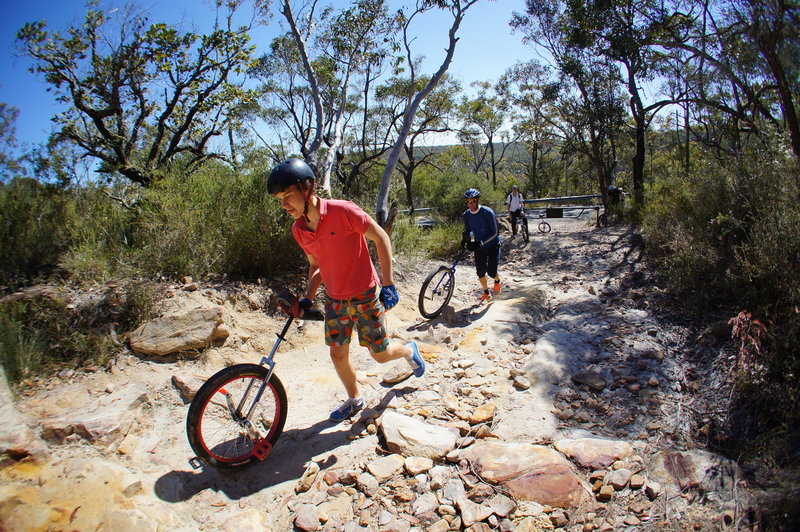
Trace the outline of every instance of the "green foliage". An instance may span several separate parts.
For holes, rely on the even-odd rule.
[[[797,186],[798,166],[782,152],[761,149],[747,154],[736,165],[726,166],[711,158],[696,164],[688,175],[674,174],[648,191],[648,204],[643,211],[643,223],[650,253],[659,263],[689,310],[701,316],[711,308],[734,316],[743,311],[766,327],[757,361],[774,378],[794,383],[800,379],[800,354],[796,349],[800,336],[800,216],[796,203],[800,193]]]
[[[413,257],[421,254],[426,257],[444,258],[452,256],[457,250],[460,245],[461,235],[464,226],[459,222],[451,222],[437,225],[432,228],[423,228],[418,226],[413,219],[403,218],[395,223],[391,237],[394,253]]]
[[[51,294],[42,294],[9,299],[0,304],[0,360],[10,381],[17,382],[27,377],[45,374],[64,367],[74,368],[89,365],[101,366],[106,364],[118,346],[114,331],[129,331],[153,315],[154,291],[151,285],[144,283],[129,283],[122,285],[110,285],[84,302],[68,304],[59,297]]]
[[[488,206],[497,212],[502,209],[506,194],[504,190],[495,188],[485,178],[463,172],[443,173],[427,171],[416,174],[412,189],[415,197],[426,198],[425,202],[418,205],[420,207],[429,207],[435,210],[433,214],[439,221],[447,223],[458,220],[460,215],[466,210],[463,194],[469,188],[477,188],[481,193],[481,204]]]
[[[233,79],[251,67],[253,49],[246,28],[238,30],[217,28],[204,35],[180,30],[162,23],[148,24],[148,18],[127,7],[111,17],[90,3],[82,24],[69,27],[63,34],[49,31],[44,22],[28,23],[17,32],[17,46],[21,53],[33,60],[32,72],[40,74],[51,87],[65,111],[53,118],[58,127],[53,140],[72,142],[86,155],[98,159],[102,172],[122,174],[132,182],[147,186],[165,174],[173,163],[200,165],[212,156],[210,140],[237,125],[237,110],[254,98],[255,93]],[[236,8],[235,2],[224,5],[229,11]]]
[[[18,277],[31,277],[54,267],[63,253],[69,248],[70,243],[69,220],[73,220],[75,216],[74,204],[63,190],[47,185],[43,185],[32,179],[26,178],[17,178],[4,185],[0,185],[0,270],[0,281],[7,283]]]
[[[302,260],[302,255],[289,230],[291,222],[274,198],[264,193],[260,176],[240,174],[225,165],[211,165],[189,176],[171,175],[151,188],[134,190],[135,200],[129,198],[123,203],[124,189],[94,186],[72,189],[63,189],[26,179],[17,179],[0,188],[0,236],[4,252],[0,257],[0,276],[5,283],[20,284],[49,271],[58,271],[73,281],[106,281],[115,277],[142,275],[176,277],[187,275],[227,274],[251,277],[269,277]]]
[[[263,191],[262,177],[254,175],[242,175],[223,165],[210,165],[195,174],[168,178],[144,192],[141,202],[142,213],[136,231],[136,238],[142,242],[135,255],[140,269],[147,274],[173,277],[185,275],[230,274],[252,277],[271,276],[289,265],[297,263],[303,258],[289,231],[291,220],[283,211],[277,201]]]
[[[643,223],[647,236],[648,245],[671,280],[673,287],[702,307],[708,294],[714,294],[714,298],[729,300],[733,296],[732,273],[734,267],[729,247],[723,246],[720,239],[728,235],[735,224],[733,220],[733,176],[725,169],[709,160],[700,165],[688,176],[673,173],[648,190],[648,202],[645,210]],[[718,201],[708,201],[708,198],[718,198]]]

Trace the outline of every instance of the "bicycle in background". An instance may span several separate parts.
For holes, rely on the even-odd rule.
[[[524,215],[517,217],[513,217],[513,223],[517,225],[517,231],[522,237],[524,242],[529,242],[529,237],[528,220]]]
[[[542,213],[538,216],[540,220],[538,226],[538,231],[543,234],[548,234],[551,230],[551,225],[546,221],[545,220],[545,215],[546,214]]]
[[[466,250],[462,248],[451,266],[441,266],[429,274],[423,283],[418,298],[418,307],[422,316],[428,319],[433,319],[439,316],[452,297],[454,291],[455,281],[455,271],[458,264],[463,258]]]

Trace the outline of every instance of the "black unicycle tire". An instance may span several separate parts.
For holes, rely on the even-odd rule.
[[[260,461],[253,439],[245,434],[245,422],[257,424],[260,436],[270,449],[275,443],[282,432],[286,420],[288,403],[285,389],[276,375],[270,376],[268,383],[249,420],[233,415],[227,405],[226,395],[232,398],[231,404],[237,405],[249,383],[253,385],[242,411],[248,412],[258,390],[267,375],[267,367],[255,364],[238,364],[223,369],[208,379],[197,392],[188,410],[186,427],[189,443],[197,458],[205,464],[224,470],[239,470],[254,465]]]
[[[429,274],[423,283],[419,294],[418,303],[419,310],[423,317],[429,319],[433,319],[440,315],[443,310],[450,300],[454,290],[454,275],[452,270],[445,266],[441,266]]]
[[[605,213],[598,216],[597,225],[602,228],[603,228],[608,226],[608,222],[607,213],[606,215]]]
[[[551,230],[551,225],[547,222],[543,221],[538,224],[538,228],[539,232],[545,234],[550,232]]]
[[[520,224],[521,234],[522,232],[522,237],[524,242],[529,242],[529,233],[527,219],[523,218]]]

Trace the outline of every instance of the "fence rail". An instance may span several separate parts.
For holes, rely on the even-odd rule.
[[[604,197],[600,194],[594,194],[592,195],[568,196],[547,198],[527,199],[523,200],[524,205],[531,204],[550,203],[576,201],[582,201],[595,199]],[[418,208],[413,210],[414,214],[431,212],[437,210],[433,208]],[[400,211],[403,214],[408,214],[411,212],[408,208]],[[497,204],[489,203],[489,206]]]

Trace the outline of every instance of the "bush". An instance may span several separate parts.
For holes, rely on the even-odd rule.
[[[463,194],[469,188],[477,188],[481,193],[481,204],[488,206],[498,213],[503,210],[506,194],[504,190],[496,189],[486,179],[473,175],[454,174],[448,175],[437,174],[433,175],[420,172],[412,187],[415,197],[426,198],[424,206],[434,209],[434,216],[438,221],[446,224],[459,220],[460,215],[466,210]]]
[[[150,283],[131,282],[120,285],[112,284],[81,302],[67,304],[63,299],[52,294],[37,294],[6,298],[0,306],[0,359],[10,382],[15,383],[30,376],[43,375],[65,367],[77,368],[88,365],[104,366],[118,348],[117,331],[121,333],[128,332],[154,315],[155,289]]]
[[[271,276],[291,265],[302,261],[302,255],[290,232],[291,219],[284,213],[277,200],[263,192],[262,184],[257,177],[238,173],[221,165],[209,166],[190,176],[169,177],[144,192],[141,202],[141,213],[136,231],[139,246],[134,257],[140,270],[146,274],[176,277],[187,275],[200,276],[207,274],[231,274],[252,277]]]
[[[657,260],[670,280],[673,288],[699,308],[704,308],[712,298],[714,303],[731,302],[735,299],[734,282],[731,274],[734,270],[732,248],[736,243],[729,231],[735,224],[734,206],[732,201],[734,176],[710,160],[687,176],[671,174],[647,191],[647,201],[641,216],[651,256]]]
[[[736,441],[730,442],[743,448],[766,443],[775,451],[771,459],[780,460],[798,451],[795,436],[800,414],[796,406],[800,398],[800,297],[800,213],[796,203],[800,193],[799,166],[783,152],[758,151],[744,155],[735,166],[726,167],[709,158],[686,176],[673,175],[648,191],[648,203],[643,212],[643,224],[647,235],[648,253],[659,263],[687,310],[706,320],[717,317],[734,318],[734,334],[739,334],[732,347],[739,350],[737,364],[729,368],[735,391],[731,401],[731,430]],[[744,316],[748,323],[758,323],[757,335],[742,326]]]
[[[445,258],[451,257],[459,249],[463,225],[459,222],[452,222],[448,224],[438,224],[432,228],[423,228],[418,226],[412,218],[402,218],[395,223],[392,238],[393,250],[395,254],[400,253],[413,257],[421,254],[426,257]]]
[[[107,187],[91,185],[64,191],[69,194],[75,206],[75,214],[69,220],[65,220],[65,229],[69,236],[69,247],[59,260],[59,266],[70,279],[77,281],[95,281],[104,282],[114,277],[137,274],[130,263],[131,253],[137,245],[132,232],[139,215],[135,206],[129,207],[111,197],[121,197],[127,192],[134,195],[140,193],[138,187]]]
[[[20,278],[29,278],[54,269],[63,253],[71,244],[69,226],[74,216],[75,207],[68,193],[54,186],[41,184],[31,178],[15,178],[5,185],[0,185],[0,250],[0,279],[4,283],[11,283]]]

